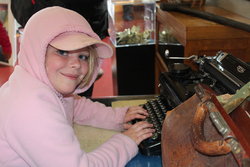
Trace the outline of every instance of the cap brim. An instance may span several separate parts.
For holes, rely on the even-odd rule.
[[[98,55],[98,57],[103,58],[108,58],[112,56],[113,52],[111,47],[107,44],[98,39],[94,38],[83,33],[77,32],[68,32],[66,33],[60,34],[60,35],[53,39],[50,43],[50,45],[60,50],[69,51],[77,50],[88,46],[94,45]]]

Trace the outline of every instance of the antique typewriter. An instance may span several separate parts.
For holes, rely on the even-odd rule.
[[[199,70],[195,71],[191,69],[188,65],[181,63],[174,63],[169,65],[169,71],[161,74],[159,79],[160,81],[160,88],[161,92],[159,96],[152,100],[146,101],[148,102],[142,106],[149,112],[149,117],[145,120],[153,124],[156,130],[152,137],[143,141],[139,146],[139,149],[142,154],[147,156],[154,155],[161,155],[161,134],[162,124],[165,118],[166,112],[174,108],[186,100],[190,97],[195,93],[194,86],[200,83],[206,85],[216,92],[218,95],[228,93],[233,94],[237,90],[250,81],[250,65],[244,62],[230,54],[220,51],[216,55],[211,57],[203,56],[193,56],[186,58],[187,59],[191,59],[194,63],[198,65]],[[176,57],[168,57],[168,59],[176,59]],[[178,57],[181,59],[185,59],[182,57]]]

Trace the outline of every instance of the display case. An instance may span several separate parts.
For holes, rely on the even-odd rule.
[[[113,60],[113,74],[114,82],[116,82],[118,95],[137,95],[154,94],[154,66],[155,46],[156,13],[156,9],[155,0],[135,0],[131,1],[127,0],[108,0],[109,20],[109,31],[110,39],[114,45],[114,49],[115,55],[112,60]]]
[[[108,0],[109,20],[109,30],[110,38],[115,47],[131,46],[146,45],[155,44],[155,27],[156,21],[155,17],[156,12],[155,1],[153,0],[135,0],[131,1],[127,0]]]

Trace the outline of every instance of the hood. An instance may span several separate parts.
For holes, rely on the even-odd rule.
[[[46,73],[45,64],[45,56],[48,44],[56,37],[61,34],[67,32],[80,32],[85,34],[96,39],[100,40],[97,34],[95,34],[87,21],[79,14],[71,10],[56,6],[43,9],[33,15],[26,24],[20,44],[20,50],[18,56],[18,65],[25,69],[29,73],[34,77],[46,84],[50,87],[55,91],[48,78]],[[96,68],[92,79],[90,83],[84,87],[80,89],[76,89],[74,93],[81,93],[88,89],[92,85],[96,78],[102,62],[103,58],[98,57],[98,64]]]

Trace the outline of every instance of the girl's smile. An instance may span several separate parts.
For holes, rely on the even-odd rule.
[[[74,80],[78,80],[76,79],[80,76],[78,75],[76,75],[68,73],[60,73],[66,77],[69,77],[67,78]]]

